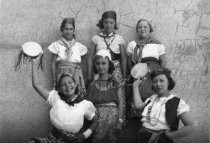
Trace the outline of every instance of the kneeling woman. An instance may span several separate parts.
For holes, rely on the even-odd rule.
[[[189,107],[183,100],[179,98],[175,95],[169,92],[175,87],[175,83],[171,76],[171,71],[165,68],[161,68],[156,71],[153,71],[150,76],[152,80],[152,88],[155,93],[143,103],[140,97],[138,87],[142,82],[142,80],[138,79],[133,83],[134,99],[134,105],[136,109],[143,110],[142,115],[142,126],[144,126],[140,130],[138,134],[138,143],[172,143],[174,139],[183,137],[188,135],[192,132],[194,128],[194,124],[191,119],[188,113]],[[184,125],[182,128],[178,129],[179,123],[180,119]]]
[[[95,106],[97,110],[98,120],[98,125],[93,135],[92,142],[93,143],[115,143],[116,141],[116,131],[121,128],[121,124],[123,123],[123,106],[122,97],[123,93],[117,82],[114,79],[112,75],[111,75],[114,69],[114,65],[111,61],[111,56],[108,50],[101,50],[96,54],[93,65],[94,66],[93,70],[95,74],[99,73],[99,78],[91,83],[90,84],[87,90],[87,94],[85,98],[88,100],[92,101]]]
[[[96,109],[90,101],[83,100],[81,95],[77,94],[78,90],[78,87],[74,78],[69,74],[65,74],[65,73],[61,75],[58,81],[58,91],[55,90],[49,91],[41,87],[38,81],[38,75],[37,73],[38,69],[38,65],[41,55],[33,61],[32,72],[32,82],[33,86],[40,95],[45,98],[50,105],[51,106],[50,115],[51,122],[53,126],[53,129],[49,136],[45,138],[35,138],[31,139],[30,143],[81,143],[91,135],[95,128],[97,124],[97,117],[95,113]],[[90,127],[83,132],[81,132],[84,122],[84,117],[91,121]]]

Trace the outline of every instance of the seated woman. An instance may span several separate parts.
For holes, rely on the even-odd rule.
[[[165,68],[161,68],[157,70],[152,72],[150,76],[152,80],[152,89],[154,90],[154,94],[143,103],[141,99],[139,93],[138,86],[141,85],[142,81],[141,79],[137,79],[133,84],[134,100],[134,106],[136,109],[143,110],[142,115],[142,127],[138,133],[138,143],[172,143],[174,139],[184,137],[190,134],[194,129],[194,124],[191,117],[189,115],[189,106],[183,100],[179,98],[174,94],[169,91],[175,87],[175,83],[171,76],[171,71]],[[180,119],[184,125],[182,128],[178,129],[179,123]]]
[[[95,74],[99,73],[99,78],[91,83],[90,84],[87,90],[87,94],[85,98],[93,103],[97,110],[98,120],[98,125],[93,135],[92,142],[93,143],[115,143],[116,141],[116,131],[120,131],[117,129],[121,129],[121,126],[123,122],[123,106],[122,97],[123,93],[121,88],[117,82],[115,80],[112,75],[111,75],[114,69],[114,66],[111,60],[111,56],[108,50],[105,49],[103,50],[98,51],[94,59],[93,66],[94,66],[93,70]]]
[[[45,98],[51,107],[50,113],[50,117],[53,128],[52,132],[50,133],[48,137],[42,138],[32,138],[30,143],[70,143],[68,142],[74,143],[78,143],[82,142],[90,136],[94,130],[97,124],[97,117],[95,113],[96,109],[91,102],[83,99],[81,94],[77,94],[78,92],[78,86],[75,80],[72,75],[63,73],[58,80],[58,88],[57,86],[58,91],[55,90],[49,91],[41,87],[38,81],[38,64],[40,60],[41,53],[38,58],[34,59],[32,65],[32,82],[33,86],[40,95]],[[91,121],[89,128],[81,132],[84,122],[84,118]]]

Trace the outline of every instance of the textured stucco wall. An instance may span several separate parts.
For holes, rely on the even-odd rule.
[[[196,124],[196,132],[185,138],[175,141],[179,143],[207,143],[209,134],[209,111],[210,89],[210,76],[209,72],[210,60],[210,0],[115,0],[21,0],[1,0],[0,25],[1,30],[0,39],[0,98],[0,143],[21,143],[26,142],[31,136],[45,136],[50,129],[49,115],[48,112],[49,108],[46,103],[33,89],[31,83],[31,64],[23,65],[19,72],[14,72],[14,62],[21,44],[27,41],[35,41],[40,43],[46,51],[44,72],[40,72],[40,81],[44,87],[50,89],[51,85],[50,68],[49,69],[50,55],[46,48],[50,43],[58,38],[60,34],[59,27],[61,22],[64,17],[75,17],[76,21],[76,36],[79,41],[89,47],[91,38],[98,30],[96,24],[105,10],[116,10],[118,15],[119,28],[118,32],[123,36],[126,42],[128,42],[135,38],[135,24],[139,18],[146,18],[151,20],[154,30],[153,36],[161,40],[166,47],[167,57],[167,66],[172,69],[177,85],[174,91],[191,106],[191,112]]]

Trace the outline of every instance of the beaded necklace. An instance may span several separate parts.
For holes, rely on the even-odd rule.
[[[158,98],[160,97],[156,97],[153,102],[152,105],[151,105],[148,107],[146,119],[148,120],[150,125],[152,126],[156,126],[159,120],[161,112],[162,112],[162,109],[164,105],[167,101],[168,97],[170,94],[168,94],[165,98],[163,102],[161,104],[160,109],[158,114],[158,110],[155,114],[154,117],[157,117],[155,122],[153,124],[151,121],[151,112],[155,102],[161,99]]]

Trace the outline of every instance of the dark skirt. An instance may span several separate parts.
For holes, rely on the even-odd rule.
[[[142,83],[140,87],[139,85],[139,90],[142,100],[143,101],[144,101],[148,98],[153,94],[154,94],[153,90],[152,89],[152,81],[150,77],[150,74],[154,71],[160,68],[161,67],[158,61],[157,60],[153,60],[150,58],[149,58],[145,60],[142,59],[142,63],[146,63],[149,69],[149,71],[146,76],[146,77]]]
[[[146,58],[143,58],[141,62],[144,63],[146,63],[149,69],[149,71],[146,76],[144,80],[140,86],[139,87],[139,91],[141,98],[143,102],[152,95],[154,94],[153,90],[152,89],[152,81],[150,77],[151,72],[152,72],[160,68],[161,67],[158,60],[155,58],[150,57]],[[138,110],[132,109],[131,103],[133,102],[132,99],[133,98],[128,98],[127,101],[128,112],[127,113],[128,118],[139,117],[141,118],[141,112]],[[132,95],[133,94],[132,87],[128,87],[127,94]],[[133,82],[133,79],[131,79],[130,84],[134,83]],[[129,96],[131,97],[133,96]]]

